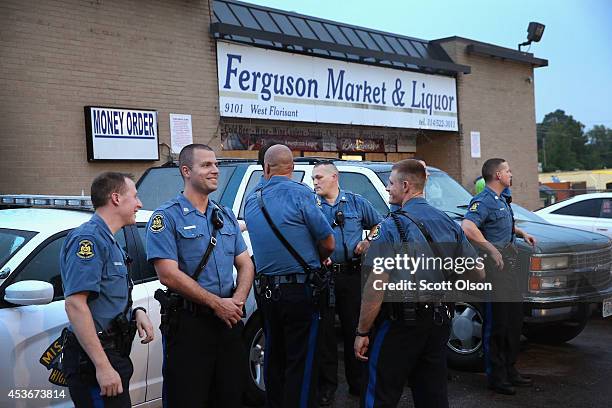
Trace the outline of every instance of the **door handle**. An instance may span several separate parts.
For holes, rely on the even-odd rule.
[[[597,231],[608,231],[608,228],[596,228]]]

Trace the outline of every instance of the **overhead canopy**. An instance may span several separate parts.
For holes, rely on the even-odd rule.
[[[230,0],[213,0],[211,33],[216,38],[321,57],[332,58],[429,73],[434,73],[454,76],[458,73],[469,73],[471,67],[454,63],[439,44],[423,40],[345,24],[251,4]]]

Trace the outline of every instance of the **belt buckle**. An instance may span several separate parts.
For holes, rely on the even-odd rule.
[[[343,265],[339,264],[333,264],[332,267],[333,272],[336,273],[341,273],[341,266]]]

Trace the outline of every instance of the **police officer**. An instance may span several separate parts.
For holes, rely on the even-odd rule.
[[[401,302],[391,303],[383,302],[383,294],[372,281],[373,277],[389,282],[397,272],[393,269],[385,272],[373,271],[364,288],[359,323],[354,344],[354,350],[357,358],[367,362],[366,381],[362,390],[362,407],[390,407],[398,404],[406,381],[410,378],[415,407],[448,407],[447,391],[446,346],[450,331],[450,311],[447,305],[441,301],[443,292],[427,299],[401,294]],[[467,240],[460,227],[442,212],[429,205],[423,197],[423,190],[426,178],[425,168],[418,161],[407,159],[393,165],[387,188],[390,203],[402,206],[401,210],[390,214],[380,225],[373,238],[372,245],[366,257],[366,265],[376,265],[371,256],[382,253],[393,259],[398,255],[397,244],[404,243],[409,248],[416,248],[413,255],[425,252],[428,256],[445,257],[477,257],[477,253]],[[482,273],[479,268],[474,272]],[[424,301],[418,302],[407,299]]]
[[[429,175],[429,171],[428,173],[426,162],[424,160],[414,157],[413,160],[416,160],[422,164],[425,169],[426,173],[426,180]],[[390,210],[391,212],[399,210],[401,207],[401,205],[395,204],[390,203]],[[425,188],[423,192],[423,193],[425,197]]]
[[[66,377],[71,397],[76,407],[130,407],[129,381],[134,371],[129,355],[136,328],[144,344],[154,340],[153,328],[144,308],[131,309],[131,293],[132,283],[127,268],[128,258],[113,236],[124,226],[134,224],[136,211],[142,207],[131,175],[121,173],[107,172],[96,177],[91,186],[91,199],[95,212],[91,219],[69,233],[62,246],[60,264],[65,300],[65,308],[70,324],[68,330],[64,331],[63,370]]]
[[[312,189],[291,179],[293,171],[293,157],[289,148],[283,145],[274,145],[266,152],[264,162],[264,173],[267,183],[248,197],[245,207],[245,217],[249,232],[257,270],[256,291],[259,309],[262,313],[266,338],[264,370],[268,407],[316,407],[317,351],[319,316],[319,309],[327,298],[326,290],[328,275],[321,268],[321,261],[327,259],[334,249],[333,231],[318,207]]]
[[[482,168],[482,176],[486,183],[484,190],[472,199],[462,225],[467,237],[488,256],[486,262],[487,278],[493,285],[493,301],[485,304],[485,323],[483,341],[488,387],[499,393],[510,395],[516,394],[513,386],[531,386],[533,381],[523,376],[515,369],[519,348],[523,316],[522,295],[517,274],[512,268],[516,253],[514,242],[515,235],[521,237],[532,246],[536,244],[536,240],[530,235],[514,225],[513,212],[508,200],[512,183],[512,173],[507,162],[500,158],[486,160]]]
[[[318,201],[325,217],[333,228],[336,245],[328,266],[332,269],[335,295],[335,307],[325,313],[321,322],[321,343],[319,381],[319,404],[323,406],[330,405],[334,398],[334,394],[337,388],[337,370],[338,366],[337,345],[335,331],[335,312],[339,316],[344,344],[344,354],[345,374],[351,395],[359,395],[361,388],[362,365],[355,357],[352,349],[358,320],[361,290],[361,264],[360,257],[370,246],[369,236],[373,234],[376,226],[382,221],[382,217],[366,199],[359,195],[340,189],[338,179],[339,173],[333,162],[321,162],[314,165],[312,176],[315,193],[319,196]],[[371,231],[362,241],[362,233],[365,228]]]
[[[179,156],[179,166],[184,182],[184,192],[161,206],[152,214],[147,231],[147,259],[152,261],[160,280],[171,291],[164,297],[159,291],[156,296],[162,305],[164,316],[162,327],[164,346],[163,374],[164,378],[163,395],[164,405],[168,407],[205,406],[240,407],[245,378],[239,368],[243,366],[246,356],[241,337],[243,326],[243,307],[253,281],[253,266],[236,219],[230,209],[220,207],[208,197],[217,189],[219,173],[215,154],[210,147],[200,144],[191,144],[182,149]],[[237,285],[234,289],[233,264],[238,271]]]

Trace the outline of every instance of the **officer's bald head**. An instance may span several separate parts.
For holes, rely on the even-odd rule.
[[[270,147],[266,152],[264,158],[264,176],[268,179],[273,176],[286,176],[291,177],[294,167],[292,151],[286,146],[281,144],[277,144]]]
[[[426,170],[421,161],[412,159],[406,159],[395,163],[392,167],[392,171],[396,172],[397,177],[399,182],[407,181],[411,184],[414,190],[422,192],[424,188],[426,179]]]

